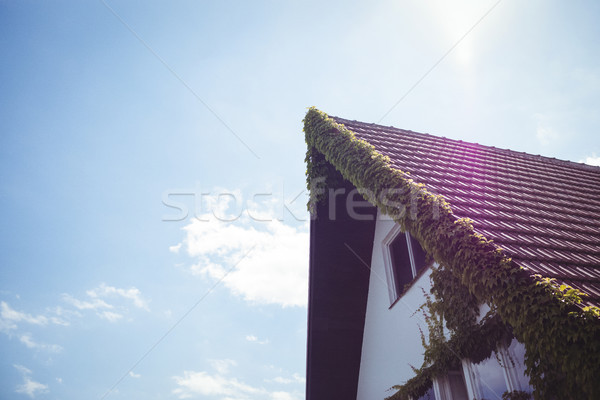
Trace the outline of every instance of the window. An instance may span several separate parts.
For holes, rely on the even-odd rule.
[[[432,387],[422,396],[417,400],[437,400],[437,398],[435,396],[434,388]]]
[[[384,258],[386,269],[390,299],[392,303],[396,301],[405,290],[406,285],[410,284],[417,275],[426,265],[426,254],[417,240],[412,237],[408,232],[402,232],[399,226],[395,225],[383,242]]]
[[[484,399],[489,400],[502,399],[502,395],[506,392],[519,391],[524,391],[530,393],[533,391],[525,374],[524,361],[524,346],[516,340],[514,338],[509,347],[501,347],[497,352],[493,352],[491,357],[476,364],[467,361],[463,361],[463,366],[471,398],[479,400]]]
[[[466,363],[466,367],[469,376],[474,399],[485,399],[493,400],[502,399],[502,394],[507,391],[507,386],[505,374],[505,370],[502,365],[499,354],[494,351],[491,356],[477,364],[471,363]]]
[[[534,392],[529,383],[529,379],[525,372],[524,357],[525,359],[525,346],[514,338],[509,347],[501,350],[502,357],[507,373],[507,380],[509,391],[521,390],[530,393]]]
[[[433,383],[436,399],[443,400],[469,400],[465,379],[463,372],[459,369],[448,371],[446,376],[435,378]]]
[[[504,392],[521,391],[532,393],[533,389],[529,384],[528,378],[525,374],[524,361],[525,347],[514,338],[509,346],[500,348],[488,358],[476,364],[466,360],[462,360],[462,368],[449,371],[446,375],[434,378],[433,385],[436,400],[501,400]]]

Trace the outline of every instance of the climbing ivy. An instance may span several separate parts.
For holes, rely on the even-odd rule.
[[[307,146],[307,181],[311,194],[309,206],[325,198],[325,189],[339,186],[340,176],[359,188],[364,197],[415,237],[423,247],[444,268],[442,274],[453,277],[452,286],[435,288],[433,295],[441,297],[434,307],[440,307],[452,335],[442,346],[430,341],[431,353],[431,363],[415,370],[415,377],[398,387],[394,399],[418,398],[430,388],[432,378],[448,370],[459,356],[484,355],[492,349],[480,344],[503,339],[506,330],[496,333],[498,326],[504,326],[526,347],[525,364],[536,399],[600,399],[600,328],[599,309],[595,307],[580,307],[582,292],[538,276],[531,276],[489,240],[475,232],[469,219],[456,217],[443,197],[429,192],[426,187],[413,181],[409,173],[393,168],[388,158],[377,152],[371,144],[357,138],[355,134],[317,109],[311,107],[304,118],[304,129]],[[483,324],[471,324],[468,330],[462,330],[459,322],[466,320],[473,322],[473,315],[456,305],[446,307],[459,297],[455,293],[469,293],[469,309],[474,310],[473,305],[487,303],[494,311]],[[485,339],[490,335],[497,335],[495,339]]]
[[[524,391],[514,391],[508,392],[507,390],[502,396],[502,400],[530,400],[532,396],[528,393]]]
[[[408,381],[403,385],[393,386],[398,391],[387,400],[404,400],[420,398],[431,388],[433,378],[444,375],[450,370],[461,369],[461,359],[469,359],[476,364],[491,356],[492,352],[500,346],[509,344],[512,338],[512,332],[492,309],[477,322],[480,310],[478,301],[459,280],[448,269],[433,265],[431,269],[430,279],[432,283],[431,294],[423,291],[426,301],[419,309],[427,326],[427,335],[421,330],[421,338],[424,350],[424,361],[419,369],[414,369],[416,377]]]

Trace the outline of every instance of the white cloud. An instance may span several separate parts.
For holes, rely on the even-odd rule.
[[[7,333],[5,334],[10,335],[10,333],[18,328],[17,324],[13,321],[9,319],[3,318],[5,317],[0,317],[0,332]]]
[[[237,365],[237,362],[233,360],[229,359],[223,359],[221,360],[209,360],[209,361],[211,365],[215,370],[221,374],[226,374],[229,372],[229,368]]]
[[[22,375],[30,375],[32,374],[32,370],[24,366],[16,364],[14,364],[13,367],[19,371]]]
[[[34,381],[29,377],[24,377],[24,382],[16,388],[15,392],[28,395],[29,397],[34,398],[37,394],[44,393],[48,393],[48,385],[43,384],[39,382]]]
[[[178,386],[171,392],[182,399],[200,396],[218,396],[223,400],[262,400],[266,399],[279,400],[301,400],[301,394],[297,393],[293,394],[285,391],[273,391],[260,387],[253,386],[240,381],[236,378],[227,376],[230,367],[238,365],[236,361],[228,359],[220,360],[209,360],[210,364],[218,372],[214,375],[204,371],[184,371],[183,376],[174,376],[173,378]],[[283,382],[278,382],[277,379],[273,380],[266,380],[266,382],[277,383],[303,383],[305,379],[298,374],[294,374],[291,380]]]
[[[121,314],[110,311],[103,311],[96,314],[100,317],[100,318],[108,320],[110,322],[116,322],[122,318],[124,316]]]
[[[178,243],[180,244],[174,245],[169,247],[169,251],[174,253],[177,254],[178,254],[180,249],[182,245],[182,243]]]
[[[276,392],[271,393],[271,398],[274,400],[297,400],[300,398],[296,396],[295,396],[288,392],[280,391]]]
[[[305,382],[305,378],[299,374],[295,373],[296,374],[293,374],[291,378],[277,377],[274,378],[269,380],[265,380],[268,382],[272,382],[282,384],[290,384],[295,383],[304,384]]]
[[[11,308],[6,302],[2,301],[0,304],[0,315],[3,321],[16,323],[17,322],[24,322],[37,325],[46,325],[48,322],[48,317],[41,315],[33,316],[29,314],[22,312],[17,311]]]
[[[112,286],[108,286],[103,283],[97,288],[93,289],[86,292],[87,295],[95,299],[102,297],[108,297],[112,295],[115,295],[131,300],[136,307],[146,309],[144,310],[149,310],[149,308],[146,300],[142,298],[140,290],[135,287],[132,287],[128,289],[117,288]]]
[[[13,309],[8,303],[2,301],[0,304],[0,331],[6,334],[10,337],[14,336],[18,337],[19,341],[27,347],[27,348],[52,352],[60,352],[62,347],[55,344],[45,344],[36,342],[33,338],[31,333],[20,333],[18,323],[22,322],[39,326],[45,326],[49,324],[68,325],[67,321],[55,316],[49,317],[42,315],[33,315]]]
[[[584,159],[580,160],[579,161],[579,162],[589,164],[587,165],[600,166],[600,157],[595,154],[591,155],[593,156],[589,156]]]
[[[58,317],[49,317],[50,321],[55,324],[65,326],[69,326],[70,324],[70,322]]]
[[[17,386],[15,390],[16,393],[24,394],[32,398],[34,398],[37,394],[46,393],[48,392],[48,385],[43,384],[35,381],[31,378],[32,371],[29,369],[21,365],[13,365],[22,375],[23,383]]]
[[[230,378],[219,375],[211,375],[205,372],[184,371],[183,377],[177,376],[173,377],[176,383],[179,387],[173,390],[173,393],[182,399],[199,395],[208,396],[235,396],[236,399],[245,399],[257,395],[263,396],[267,393],[264,389],[252,387],[239,381],[235,378]]]
[[[95,298],[91,301],[79,300],[68,294],[63,294],[63,299],[64,301],[80,310],[94,310],[102,308],[112,309],[114,307],[103,300]]]
[[[294,380],[289,378],[277,377],[276,377],[271,380],[268,380],[269,382],[273,382],[283,384],[289,384],[294,382]]]
[[[27,347],[31,349],[45,350],[46,351],[57,353],[64,349],[60,346],[55,344],[49,345],[50,344],[39,343],[35,341],[30,333],[27,333],[20,335],[19,339],[21,343],[22,343]]]
[[[278,304],[284,306],[306,306],[308,289],[308,259],[309,235],[306,227],[295,228],[275,219],[253,223],[247,215],[230,222],[220,220],[209,214],[204,214],[183,228],[187,234],[183,242],[188,254],[198,260],[190,269],[193,274],[207,276],[216,279],[223,279],[224,285],[237,295],[252,303],[265,304]],[[262,213],[261,219],[268,219],[266,214]],[[261,213],[253,212],[255,216]]]
[[[263,340],[259,340],[259,338],[253,335],[247,335],[246,338],[246,340],[250,342],[254,342],[262,345],[270,343],[268,339]]]
[[[137,374],[132,371],[129,371],[129,376],[133,378],[141,378],[141,374]]]
[[[97,287],[86,291],[87,299],[78,299],[69,294],[63,294],[63,300],[74,307],[79,310],[94,310],[99,317],[110,322],[115,322],[123,318],[123,313],[128,309],[122,305],[109,303],[104,299],[113,298],[110,302],[114,302],[114,298],[123,299],[130,300],[135,307],[149,311],[148,302],[141,294],[141,291],[135,287],[127,289],[119,288],[102,283]],[[61,313],[65,313],[62,309],[57,308]]]
[[[60,306],[55,306],[57,307],[47,309],[48,311],[56,315],[54,316],[50,316],[49,318],[51,322],[58,325],[69,326],[70,322],[69,320],[73,317],[80,317],[83,315],[79,312],[74,310],[66,309]]]

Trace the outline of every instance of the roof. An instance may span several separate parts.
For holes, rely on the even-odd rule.
[[[415,182],[425,184],[428,191],[442,195],[450,205],[455,216],[471,218],[475,231],[490,239],[520,266],[529,272],[551,278],[580,290],[588,295],[583,301],[588,304],[600,306],[600,167],[593,166],[470,143],[394,128],[331,117],[374,147],[376,151],[390,158],[391,166],[408,173]]]

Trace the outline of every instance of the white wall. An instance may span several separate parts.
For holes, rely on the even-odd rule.
[[[427,327],[420,312],[414,313],[425,301],[422,288],[428,293],[431,287],[429,269],[423,273],[403,296],[391,308],[384,259],[384,249],[382,243],[384,239],[394,227],[395,223],[386,217],[378,216],[375,231],[367,305],[357,397],[358,400],[381,400],[393,394],[396,390],[389,390],[392,386],[400,384],[415,376],[410,366],[421,367],[423,360],[423,350],[419,327],[427,333]],[[524,390],[531,392],[527,379],[524,375],[523,357],[524,347],[514,340],[509,349],[501,350],[502,358],[513,360],[502,364],[512,366],[504,371],[494,356],[476,366],[463,359],[466,381],[466,387],[470,398],[478,398],[501,399],[502,393],[507,390]],[[480,312],[480,318],[489,310],[489,306],[482,304]]]
[[[415,375],[410,366],[420,367],[423,360],[423,350],[418,325],[427,333],[427,328],[420,313],[412,315],[425,301],[421,287],[428,293],[430,288],[429,270],[425,272],[401,298],[390,309],[390,303],[383,254],[382,242],[395,223],[378,216],[375,231],[370,280],[359,379],[357,400],[379,400],[389,396],[395,392],[387,390],[394,385],[401,384]]]

